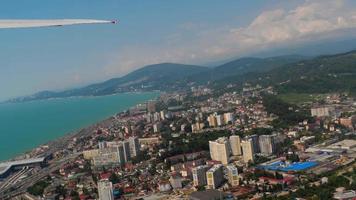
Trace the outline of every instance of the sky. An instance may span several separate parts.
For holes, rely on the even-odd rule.
[[[80,19],[119,20],[119,24],[103,24],[21,29],[0,29],[0,100],[30,94],[44,90],[63,90],[122,76],[145,65],[166,62],[206,65],[216,62],[290,46],[307,44],[317,41],[330,41],[351,38],[355,35],[356,23],[356,2],[351,0],[271,0],[267,1],[251,0],[247,1],[239,0],[152,0],[148,1],[140,0],[53,0],[49,1],[37,0],[1,0],[0,19]]]

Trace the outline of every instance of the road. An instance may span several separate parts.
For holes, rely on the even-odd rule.
[[[0,199],[5,200],[17,196],[26,192],[27,188],[33,185],[42,179],[54,172],[60,169],[61,166],[65,163],[73,161],[80,153],[76,153],[68,156],[58,161],[56,161],[51,164],[47,167],[43,168],[38,172],[30,176],[25,178],[14,186],[10,186],[3,188],[0,189]]]

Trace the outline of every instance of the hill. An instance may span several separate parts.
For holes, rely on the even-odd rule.
[[[160,63],[162,64],[149,65],[132,72],[122,77],[118,78],[114,78],[101,83],[94,84],[81,88],[68,90],[59,92],[47,91],[40,92],[30,96],[21,97],[9,100],[9,102],[21,102],[26,101],[46,99],[53,98],[60,98],[76,96],[96,96],[113,94],[123,92],[135,91],[167,89],[166,88],[171,85],[168,84],[174,82],[185,77],[198,73],[202,73],[210,69],[209,68],[200,66],[169,63]]]
[[[230,76],[216,81],[215,85],[218,87],[223,87],[229,83],[241,84],[248,82],[255,84],[260,84],[266,86],[273,86],[281,93],[317,93],[340,92],[347,92],[354,95],[356,94],[356,51],[352,51],[346,53],[333,55],[321,56],[310,59],[284,65],[270,70],[266,72],[254,72],[236,76]]]
[[[164,63],[146,66],[130,73],[125,76],[118,78],[114,78],[104,82],[90,85],[82,88],[68,90],[59,92],[49,91],[40,92],[30,96],[22,97],[9,100],[11,102],[17,102],[55,98],[60,98],[76,96],[96,96],[113,94],[122,92],[137,91],[151,91],[156,90],[171,91],[175,91],[189,88],[191,84],[199,83],[200,84],[221,79],[233,75],[242,75],[251,72],[262,72],[282,66],[285,64],[295,62],[301,60],[306,57],[287,55],[289,56],[284,56],[264,58],[254,58],[250,57],[246,58],[241,58],[213,68],[191,65],[187,65],[171,63]]]
[[[224,77],[229,76],[232,74],[236,75],[240,75],[252,72],[266,72],[276,68],[278,68],[290,63],[295,63],[295,62],[307,59],[307,57],[300,56],[296,55],[287,55],[283,56],[273,57],[261,58],[257,58],[251,57],[241,58],[227,63],[217,67],[214,69],[214,73],[219,75],[220,77]]]
[[[184,83],[196,82],[202,84],[213,81],[217,81],[233,76],[237,76],[244,75],[250,73],[256,73],[265,72],[275,68],[281,67],[287,64],[294,63],[298,61],[304,60],[310,57],[306,57],[297,55],[284,55],[286,56],[270,57],[264,58],[248,57],[240,58],[226,63],[215,67],[210,70],[201,73],[195,74],[186,78]]]
[[[308,93],[316,93],[339,92],[347,92],[351,94],[356,94],[356,51],[352,51],[346,53],[327,56],[321,56],[314,59],[304,61],[281,68],[277,68],[269,72],[268,75],[273,82],[278,83],[277,88],[280,92],[294,92],[299,93],[303,92]]]

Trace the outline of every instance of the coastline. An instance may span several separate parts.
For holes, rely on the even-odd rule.
[[[163,91],[158,90],[155,90],[151,91],[133,91],[116,93],[104,95],[100,95],[94,96],[96,95],[78,96],[59,97],[40,99],[34,100],[16,101],[11,101],[11,99],[0,101],[0,105],[5,104],[10,104],[25,103],[36,102],[47,101],[56,100],[67,99],[71,99],[90,98],[97,98],[102,97],[119,95],[124,94],[135,94],[154,93],[160,93]],[[19,96],[18,98],[20,98]]]
[[[88,125],[81,127],[75,129],[75,130],[63,133],[62,135],[53,139],[50,139],[46,142],[37,145],[33,147],[9,158],[0,160],[0,163],[21,159],[26,158],[30,154],[40,147],[47,146],[50,148],[45,152],[49,154],[58,150],[63,149],[66,144],[75,138],[93,133],[93,131],[99,127],[104,127],[110,123],[114,116],[115,116],[126,111],[132,107],[157,98],[159,97],[161,93],[156,91],[154,92],[133,92],[114,94],[102,96],[85,96],[81,97],[59,98],[55,98],[58,99],[78,99],[96,97],[102,97],[115,96],[121,94],[154,94],[155,97],[147,99],[142,102],[137,103],[126,108],[121,110],[115,111],[115,113]],[[39,101],[20,102],[20,104],[23,103],[35,102],[48,101],[46,100],[37,100]],[[12,102],[8,104],[13,104]],[[55,147],[55,149],[52,148]],[[16,104],[18,103],[13,103]]]

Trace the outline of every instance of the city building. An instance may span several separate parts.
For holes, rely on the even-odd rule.
[[[182,178],[179,173],[175,173],[173,174],[172,174],[169,180],[171,185],[173,189],[181,189],[182,187]]]
[[[193,185],[196,186],[203,186],[207,184],[206,173],[209,168],[209,166],[207,165],[201,165],[203,166],[199,166],[192,169],[193,179]]]
[[[0,180],[7,177],[14,172],[15,172],[26,167],[44,167],[47,162],[47,158],[45,157],[41,157],[37,158],[31,158],[27,159],[17,160],[6,162],[4,162],[0,163]]]
[[[160,110],[160,114],[161,120],[167,119],[166,118],[166,114],[168,113],[164,110],[162,110],[161,112]]]
[[[152,113],[156,112],[157,106],[157,101],[155,101],[151,100],[153,101],[148,101],[147,104],[147,111],[151,113]]]
[[[191,128],[193,133],[199,131],[203,129],[205,125],[203,124],[205,123],[196,122],[196,123],[191,125]]]
[[[355,199],[356,197],[356,192],[353,190],[344,190],[342,191],[338,191],[334,193],[333,198],[339,200],[348,200]]]
[[[215,115],[212,114],[208,116],[208,122],[210,127],[217,127],[217,120]]]
[[[113,191],[113,187],[111,182],[107,180],[102,180],[98,181],[98,189],[99,199],[102,200],[114,200]]]
[[[227,168],[227,175],[228,181],[231,186],[235,186],[239,185],[239,181],[238,172],[237,168],[233,165],[229,165],[225,168]]]
[[[93,157],[92,159],[93,163],[94,166],[98,166],[117,165],[123,165],[125,162],[125,154],[123,145],[118,145],[118,146],[99,149],[99,151],[98,155]]]
[[[153,121],[156,122],[161,121],[161,117],[160,113],[156,112],[154,113],[153,114]]]
[[[161,128],[161,123],[155,123],[153,126],[153,132],[156,133],[160,132]]]
[[[105,148],[116,148],[119,153],[119,154],[123,156],[124,162],[127,162],[131,160],[130,151],[130,142],[127,140],[123,141],[104,142],[106,143]],[[124,152],[121,152],[122,151]]]
[[[140,146],[139,142],[138,137],[135,137],[133,136],[128,138],[130,150],[130,153],[131,157],[135,157],[139,154],[140,150]]]
[[[236,135],[231,135],[233,136],[230,136],[229,140],[230,142],[231,152],[233,156],[238,156],[242,154],[241,149],[241,143],[240,136]]]
[[[253,145],[254,153],[260,153],[259,142],[259,136],[255,134],[253,135],[251,135],[247,138],[251,138],[252,140]]]
[[[326,117],[331,116],[335,114],[335,109],[334,107],[326,106],[323,106],[319,107],[315,107],[311,108],[311,114],[312,116],[321,117]]]
[[[233,123],[234,121],[234,117],[233,113],[229,112],[228,113],[224,113],[224,120],[225,124]]]
[[[221,115],[217,115],[215,116],[216,118],[217,126],[223,126],[224,124],[224,117]]]
[[[225,165],[229,163],[230,151],[229,143],[226,137],[221,137],[214,141],[209,141],[210,155],[212,160],[220,161],[221,163]]]
[[[253,141],[251,138],[248,138],[244,140],[241,143],[242,150],[243,154],[243,161],[246,163],[250,162],[254,162],[254,152],[255,154],[254,150]]]
[[[131,160],[130,147],[130,142],[127,140],[123,141],[122,140],[122,144],[124,153],[124,157],[125,163],[130,161]]]
[[[161,192],[167,192],[171,190],[172,189],[169,181],[167,180],[160,180],[158,184],[158,190]]]
[[[84,159],[89,160],[93,159],[93,157],[95,157],[99,155],[99,149],[92,149],[94,150],[89,150],[83,151],[83,155]]]
[[[216,164],[206,172],[207,182],[207,187],[210,189],[215,189],[217,188],[223,183],[224,179],[223,169],[223,165],[219,164]]]
[[[259,138],[259,142],[260,150],[261,154],[266,155],[273,155],[271,154],[275,153],[276,147],[276,140],[275,142],[276,135],[260,135]]]
[[[353,117],[348,117],[340,118],[339,120],[341,125],[342,125],[348,128],[352,129],[354,126],[355,123],[356,125],[356,116],[351,116]]]

